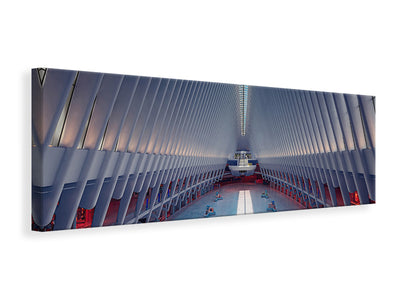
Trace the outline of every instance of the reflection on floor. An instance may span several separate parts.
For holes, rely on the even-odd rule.
[[[214,216],[225,216],[241,214],[260,213],[266,212],[268,204],[273,200],[275,201],[277,211],[295,210],[305,208],[289,197],[270,188],[263,184],[247,183],[238,183],[223,186],[219,189],[210,192],[200,198],[189,205],[183,208],[168,219],[169,220],[180,220],[204,217],[207,205],[209,205],[214,208],[215,214]],[[269,199],[262,198],[261,195],[267,188]],[[223,199],[215,202],[216,192],[220,193]]]

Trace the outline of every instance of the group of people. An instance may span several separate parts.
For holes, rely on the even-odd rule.
[[[216,214],[214,208],[209,205],[206,206],[206,211],[204,215],[206,217],[208,217]],[[216,193],[216,197],[214,201],[217,202],[219,200],[223,200],[223,198],[221,194],[217,191]]]
[[[205,217],[209,217],[210,216],[215,215],[215,211],[214,208],[209,205],[206,206],[206,211],[204,215]]]
[[[276,205],[274,200],[273,200],[267,204],[267,212],[276,212],[277,210]],[[267,190],[264,190],[266,191],[261,194],[261,196],[262,198],[269,199],[269,196]]]
[[[262,198],[269,199],[269,196],[266,189],[265,192],[264,191],[261,195]]]
[[[276,205],[274,200],[272,200],[271,203],[268,203],[267,210],[267,212],[276,212],[277,210]]]
[[[223,200],[223,198],[217,190],[216,195],[216,197],[215,202],[219,200]]]

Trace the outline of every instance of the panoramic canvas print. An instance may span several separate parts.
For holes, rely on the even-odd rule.
[[[282,211],[368,204],[375,203],[375,96],[220,83],[42,68],[35,68],[32,73],[32,231],[49,231],[153,222],[259,213],[273,213]]]

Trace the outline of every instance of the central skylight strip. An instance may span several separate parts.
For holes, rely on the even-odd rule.
[[[248,90],[248,86],[246,85],[240,85],[239,88],[240,109],[241,131],[241,135],[244,136],[246,133],[245,129],[246,129],[247,108]]]
[[[254,213],[253,208],[251,195],[249,190],[247,190],[244,192],[245,198],[245,208],[246,212],[244,213],[249,214],[250,214]]]
[[[245,198],[244,191],[240,191],[239,194],[238,198],[237,211],[237,215],[244,214],[245,214]]]

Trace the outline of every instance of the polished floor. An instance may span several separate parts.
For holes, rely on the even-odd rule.
[[[263,184],[247,183],[239,183],[235,184],[229,184],[209,192],[174,214],[167,220],[179,220],[197,218],[203,218],[208,204],[215,210],[215,215],[209,217],[225,216],[243,214],[262,213],[267,211],[268,204],[273,200],[275,201],[277,211],[295,210],[305,208],[289,197],[270,188]],[[221,194],[224,200],[215,201],[217,191]],[[262,198],[261,195],[266,189],[269,195],[269,199]]]

